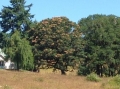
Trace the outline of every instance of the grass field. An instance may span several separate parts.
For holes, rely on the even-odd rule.
[[[75,73],[69,73],[66,75],[61,75],[59,72],[55,73],[54,73],[50,70],[41,70],[41,72],[39,73],[35,73],[27,71],[20,71],[22,72],[12,71],[4,70],[0,69],[0,89],[105,89],[101,86],[109,79],[105,78],[102,78],[100,82],[91,82],[86,80],[86,77],[78,76],[75,75]]]

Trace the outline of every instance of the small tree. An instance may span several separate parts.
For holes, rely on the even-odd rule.
[[[14,34],[10,37],[9,36],[5,37],[6,39],[4,41],[6,44],[4,48],[4,52],[6,53],[7,57],[7,58],[11,58],[11,60],[15,62],[17,65],[17,70],[21,69],[19,68],[28,69],[32,69],[33,67],[33,62],[34,60],[31,45],[30,47],[29,43],[25,38],[21,39],[21,37],[20,32],[16,30]]]

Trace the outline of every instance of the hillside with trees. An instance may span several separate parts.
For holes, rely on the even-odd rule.
[[[103,75],[108,76],[114,76],[118,74],[120,74],[120,34],[119,36],[120,30],[120,17],[113,15],[105,15],[99,14],[89,15],[88,17],[78,20],[78,23],[69,20],[69,18],[65,17],[56,17],[43,19],[42,21],[33,21],[34,15],[31,15],[30,11],[32,6],[32,4],[26,5],[26,4],[25,0],[10,0],[10,6],[3,6],[3,8],[0,12],[0,25],[2,30],[0,33],[0,46],[6,55],[6,59],[11,57],[11,60],[17,64],[17,70],[22,69],[27,70],[38,71],[42,68],[48,69],[52,67],[55,71],[57,69],[61,71],[61,74],[65,75],[66,71],[70,71],[69,68],[70,67],[74,70],[78,70],[78,75],[87,75],[93,73],[93,72],[102,77]]]

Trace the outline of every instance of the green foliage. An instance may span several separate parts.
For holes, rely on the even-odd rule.
[[[3,6],[3,8],[1,12],[0,13],[0,19],[1,17],[0,25],[2,29],[2,32],[0,32],[0,47],[4,48],[4,52],[6,53],[8,58],[11,58],[14,62],[18,63],[17,64],[19,70],[19,67],[26,69],[33,68],[33,61],[34,61],[35,65],[39,67],[41,64],[41,60],[45,60],[47,61],[51,60],[57,62],[52,66],[59,69],[63,72],[67,70],[67,66],[72,66],[76,65],[75,60],[79,61],[81,63],[77,73],[80,75],[87,75],[93,72],[94,72],[100,76],[106,75],[107,76],[115,76],[115,75],[120,73],[120,59],[119,61],[120,55],[120,45],[119,47],[120,39],[120,17],[118,17],[114,15],[98,15],[100,14],[91,15],[86,18],[82,18],[78,23],[78,25],[67,18],[65,17],[55,17],[50,19],[50,18],[43,20],[39,22],[36,21],[32,22],[32,18],[35,17],[29,13],[31,8],[32,4],[28,5],[25,5],[25,0],[10,0],[11,5],[9,6]],[[33,54],[34,54],[35,61],[33,59]],[[28,40],[30,41],[30,46],[28,41]]]
[[[98,75],[94,73],[90,73],[92,74],[87,75],[86,79],[89,81],[98,82],[101,80],[98,76]]]
[[[7,55],[7,58],[11,58],[11,60],[15,62],[17,65],[17,66],[18,71],[20,66],[20,68],[29,69],[33,68],[33,62],[34,60],[31,46],[30,46],[28,41],[24,38],[25,39],[22,39],[20,33],[16,30],[14,34],[10,37],[6,38],[8,40],[5,40],[7,44],[6,45],[4,49],[4,51]]]
[[[106,84],[105,82],[103,87],[106,89],[120,89],[120,76],[118,75],[114,77],[112,77]]]
[[[34,16],[29,13],[30,9],[32,5],[33,4],[27,5],[25,5],[25,0],[10,0],[11,5],[9,6],[3,6],[3,8],[1,12],[0,13],[0,19],[1,17],[0,25],[2,29],[2,32],[0,34],[1,39],[0,42],[2,44],[0,44],[7,56],[7,58],[11,58],[12,61],[16,62],[17,66],[17,69],[22,68],[26,69],[30,69],[33,68],[33,63],[34,59],[33,57],[32,48],[29,44],[29,41],[27,41],[27,36],[26,31],[27,31],[32,27],[33,27],[32,19]]]
[[[113,79],[109,81],[111,83],[109,84],[114,84],[119,85],[120,83],[120,76],[118,75],[114,77],[113,78]]]
[[[77,74],[80,75],[86,75],[90,74],[90,71],[88,67],[84,65],[80,64],[78,70]]]
[[[21,60],[21,66],[25,69],[32,69],[33,67],[33,63],[34,59],[32,51],[32,48],[29,44],[29,40],[28,42],[25,38],[23,39],[22,39],[21,43],[20,52],[19,50],[21,57],[22,62]],[[22,44],[23,44],[23,45],[22,46]]]
[[[22,32],[23,31],[30,29],[31,19],[33,18],[33,14],[32,16],[29,12],[32,5],[33,4],[27,5],[25,5],[25,0],[10,0],[11,5],[9,6],[3,6],[3,8],[1,12],[0,13],[0,17],[2,20],[1,19],[0,23],[2,30],[2,32],[14,32],[15,29],[16,31],[16,29]]]
[[[85,41],[85,45],[84,52],[85,53],[84,60],[82,63],[82,67],[80,67],[80,68],[81,72],[87,70],[89,70],[89,73],[96,72],[98,75],[103,76],[104,73],[107,76],[112,76],[116,75],[115,71],[119,71],[120,70],[119,67],[120,59],[119,61],[120,55],[120,49],[119,45],[120,39],[119,32],[120,34],[120,18],[116,16],[112,15],[107,15],[109,16],[103,15],[91,15],[86,18],[81,19],[78,24],[82,27],[81,28],[83,35],[83,40]],[[84,68],[84,70],[82,69],[81,68]],[[86,69],[87,68],[89,69]]]
[[[70,62],[71,62],[76,59],[80,59],[78,57],[80,56],[81,48],[81,41],[80,39],[81,35],[80,30],[78,25],[71,21],[69,21],[69,19],[65,17],[55,17],[51,19],[47,19],[40,21],[42,22],[37,23],[36,27],[32,29],[31,29],[30,33],[32,33],[29,38],[30,38],[31,45],[35,46],[33,51],[36,58],[35,59],[40,61],[41,59],[46,60],[52,60],[56,61],[56,64],[53,66],[55,67],[62,70],[67,70],[66,67],[66,66],[70,64]],[[73,26],[74,30],[72,28]],[[37,62],[36,65],[38,62],[37,60]]]
[[[25,0],[10,0],[10,6],[3,6],[3,8],[0,13],[0,20],[1,18],[0,23],[1,30],[0,35],[0,45],[3,49],[4,47],[4,39],[5,39],[3,35],[3,34],[8,33],[9,33],[10,37],[15,31],[15,30],[19,30],[21,35],[21,36],[26,37],[27,33],[26,35],[26,31],[30,29],[32,26],[32,19],[34,16],[29,13],[30,11],[30,7],[31,9],[32,4],[28,5],[25,5]]]

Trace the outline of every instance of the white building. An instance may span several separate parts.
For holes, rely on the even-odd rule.
[[[10,59],[7,60],[9,61],[5,61],[5,55],[0,48],[0,68],[3,69],[16,69],[16,65],[13,61],[12,63]]]

